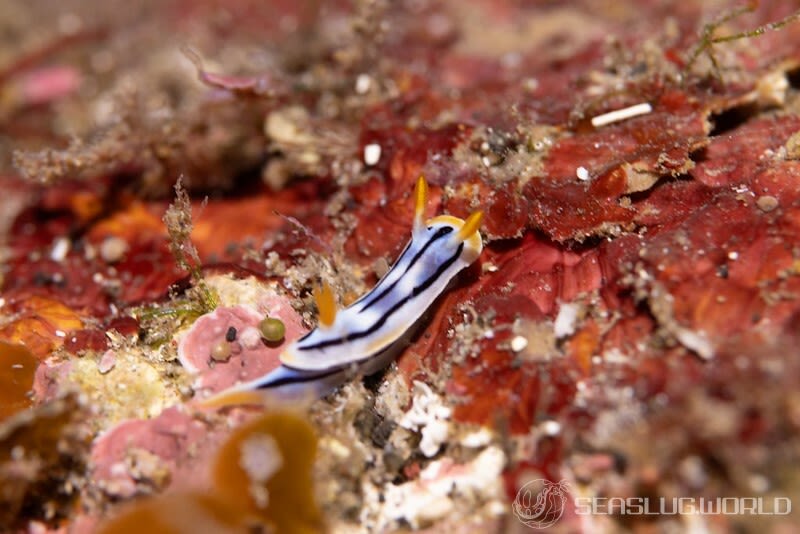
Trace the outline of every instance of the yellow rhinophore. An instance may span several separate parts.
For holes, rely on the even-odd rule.
[[[321,287],[314,290],[314,298],[317,305],[320,325],[327,328],[334,324],[337,313],[337,306],[333,292],[327,282],[323,281]]]
[[[483,214],[482,210],[478,210],[469,215],[457,235],[458,239],[465,241],[478,231],[482,222]]]
[[[428,186],[426,181],[422,175],[420,175],[417,181],[415,191],[415,215],[413,224],[414,232],[417,233],[424,228],[424,214],[428,199]]]

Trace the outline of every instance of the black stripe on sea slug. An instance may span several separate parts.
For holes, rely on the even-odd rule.
[[[322,372],[305,374],[294,376],[287,376],[259,385],[257,389],[268,389],[285,385],[306,383],[331,376],[342,371],[342,367],[338,367],[336,368]],[[290,370],[297,371],[297,370],[289,368]]]
[[[405,270],[390,286],[385,289],[378,295],[367,303],[358,313],[362,313],[385,297],[409,271],[416,263],[425,251],[436,241],[453,231],[453,227],[442,227],[435,233],[415,255]],[[402,254],[397,262],[398,264],[402,259]]]
[[[393,306],[371,326],[365,330],[329,340],[319,342],[315,344],[303,347],[298,347],[298,351],[306,351],[338,345],[365,337],[370,335],[384,325],[388,318],[400,309],[408,302],[430,287],[458,258],[462,253],[464,246],[463,241],[459,245],[454,255],[440,265],[434,273],[421,284],[413,289],[411,293],[399,301]]]
[[[368,308],[380,300],[391,291],[400,280],[418,260],[421,255],[432,243],[445,235],[447,235],[453,231],[453,227],[444,227],[439,229],[425,245],[420,249],[402,274],[386,289],[381,292],[381,294],[364,306],[358,313],[362,313]],[[396,265],[403,261],[403,256],[407,253],[410,247],[411,243],[409,242],[404,249],[394,264]],[[370,291],[351,304],[351,308],[358,305],[372,293]],[[297,343],[301,343],[313,334],[316,330],[311,330],[304,335],[297,339]],[[378,287],[380,283],[391,273],[390,269],[375,286]]]

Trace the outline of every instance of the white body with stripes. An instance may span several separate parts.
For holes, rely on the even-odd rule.
[[[393,266],[373,289],[347,308],[337,312],[333,295],[327,285],[315,296],[321,317],[319,326],[287,347],[280,357],[282,365],[262,377],[233,387],[205,401],[210,407],[253,402],[253,397],[243,394],[257,390],[288,396],[300,394],[323,395],[357,374],[370,374],[388,365],[403,347],[399,342],[446,288],[454,277],[478,258],[482,250],[482,240],[478,230],[482,215],[479,210],[464,220],[446,214],[424,221],[423,215],[427,199],[427,185],[421,176],[416,191],[416,210],[411,240]]]
[[[362,362],[381,352],[401,337],[422,315],[445,289],[456,274],[474,262],[481,252],[482,244],[478,233],[472,234],[475,238],[464,240],[458,238],[458,232],[464,222],[454,217],[442,216],[428,221],[424,227],[415,230],[411,240],[394,265],[371,291],[347,308],[339,311],[333,324],[325,328],[319,327],[290,345],[281,356],[282,364],[295,370],[322,371]]]

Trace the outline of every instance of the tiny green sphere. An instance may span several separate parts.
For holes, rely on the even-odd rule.
[[[270,342],[277,342],[283,339],[285,334],[285,325],[281,320],[274,318],[267,317],[259,323],[259,329],[264,339]]]

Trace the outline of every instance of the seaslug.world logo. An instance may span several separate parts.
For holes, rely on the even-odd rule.
[[[518,492],[512,506],[513,513],[523,524],[533,529],[545,529],[552,526],[561,519],[567,503],[572,500],[570,510],[577,516],[603,515],[626,516],[714,515],[729,515],[784,516],[792,513],[792,502],[790,498],[778,496],[762,497],[717,497],[713,498],[695,497],[617,497],[589,496],[573,497],[566,479],[556,482],[536,478],[522,486]]]
[[[535,479],[522,486],[518,492],[512,506],[513,512],[522,523],[531,528],[540,529],[547,528],[555,524],[562,516],[569,494],[569,484],[564,480],[554,482],[542,479]]]

